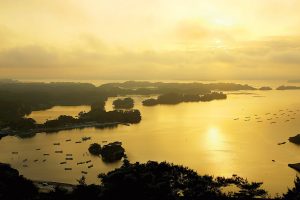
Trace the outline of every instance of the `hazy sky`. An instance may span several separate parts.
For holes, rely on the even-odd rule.
[[[296,79],[300,78],[300,0],[161,0],[28,0],[0,0],[0,78],[35,79],[192,79]]]

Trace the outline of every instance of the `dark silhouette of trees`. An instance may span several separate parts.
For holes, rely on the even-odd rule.
[[[299,200],[300,198],[300,178],[297,176],[294,182],[294,188],[290,189],[289,188],[287,193],[283,195],[283,199],[286,200]]]
[[[101,149],[102,151],[101,145],[97,143],[93,143],[93,145],[92,143],[88,149],[91,154],[95,156],[99,156],[101,153]]]
[[[125,98],[123,99],[117,99],[113,101],[113,105],[115,109],[130,109],[134,107],[134,100],[131,98]]]
[[[10,165],[6,164],[0,163],[0,199],[3,200],[29,200],[34,199],[34,197],[38,194],[38,190],[37,189],[32,182],[32,181],[26,179],[22,176],[20,176],[18,171],[10,167]]]

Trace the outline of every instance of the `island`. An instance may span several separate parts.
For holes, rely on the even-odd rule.
[[[288,164],[289,167],[299,172],[300,172],[300,163],[297,163],[293,164]]]
[[[101,147],[101,145],[97,143],[92,143],[88,149],[90,153],[94,156],[99,156],[101,155],[103,161],[109,163],[121,160],[124,156],[125,158],[125,150],[122,146],[122,143],[120,142],[113,142]]]
[[[91,154],[94,156],[99,156],[101,153],[101,149],[102,151],[101,145],[97,143],[92,143],[94,144],[91,144],[89,148],[88,149],[88,150],[90,153]]]
[[[115,109],[132,109],[134,106],[134,100],[131,98],[125,98],[123,99],[117,99],[113,101],[114,110]]]
[[[152,106],[160,104],[168,104],[172,105],[177,104],[184,102],[206,102],[216,100],[226,99],[227,97],[227,95],[221,92],[213,92],[206,94],[202,95],[194,94],[185,94],[171,93],[160,95],[156,98],[158,99],[152,99],[154,98],[144,100],[142,103],[145,106]]]
[[[280,86],[276,89],[279,90],[300,90],[300,87],[298,86]]]
[[[300,134],[297,135],[293,137],[291,137],[290,136],[289,141],[295,144],[299,144],[300,146]]]
[[[272,88],[267,86],[262,86],[264,87],[260,87],[259,90],[264,91],[272,90]]]

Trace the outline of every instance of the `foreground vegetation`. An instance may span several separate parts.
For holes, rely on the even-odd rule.
[[[47,200],[61,199],[68,200],[114,200],[125,199],[162,200],[223,200],[246,199],[273,199],[267,197],[267,192],[261,188],[262,183],[254,182],[248,182],[246,179],[236,176],[230,178],[218,177],[215,178],[207,175],[201,176],[194,171],[185,167],[171,164],[164,162],[160,163],[150,161],[144,164],[136,163],[132,164],[125,159],[123,165],[119,168],[112,171],[106,174],[99,174],[100,184],[86,185],[84,176],[78,181],[79,183],[72,192],[68,192],[62,188],[57,187],[55,190],[49,193],[39,193],[33,182],[19,175],[18,171],[5,164],[0,164],[0,199],[5,200],[13,200],[11,199],[24,200],[34,199]],[[287,193],[275,199],[290,200],[295,200],[300,198],[300,179],[296,178],[294,188],[289,189]],[[223,190],[229,186],[236,186],[235,191],[225,192]]]

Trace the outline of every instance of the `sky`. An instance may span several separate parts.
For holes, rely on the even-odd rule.
[[[153,80],[213,80],[246,79],[300,79],[300,0],[294,0],[147,0],[62,0],[0,0],[0,78],[27,79],[79,79],[140,80],[144,79]]]

